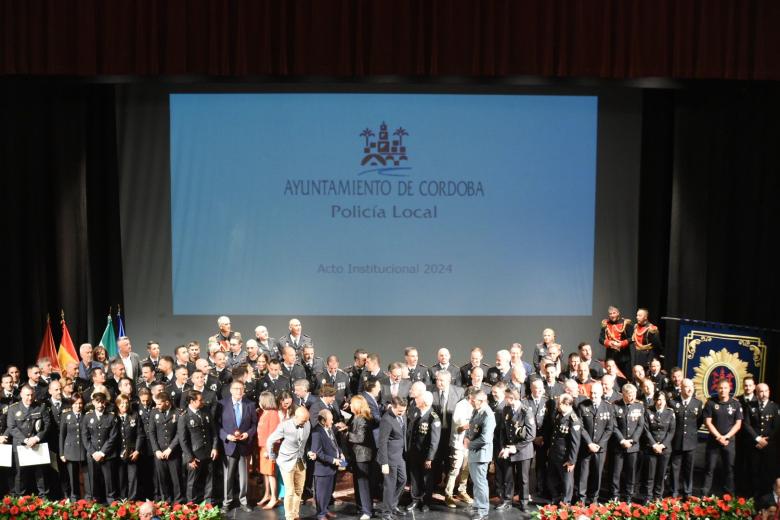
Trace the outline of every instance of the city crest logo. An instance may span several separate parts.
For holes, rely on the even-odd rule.
[[[393,131],[391,137],[387,124],[383,120],[376,133],[370,128],[366,128],[358,135],[364,138],[363,155],[360,165],[372,167],[361,171],[357,175],[364,175],[374,173],[384,176],[397,177],[405,177],[409,175],[408,171],[413,168],[405,165],[409,159],[406,145],[404,138],[410,135],[406,129],[400,127]]]

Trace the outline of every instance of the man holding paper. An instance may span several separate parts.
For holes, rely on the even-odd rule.
[[[14,492],[18,495],[24,494],[23,484],[27,479],[28,474],[34,474],[38,496],[47,497],[49,491],[46,485],[45,474],[46,464],[23,466],[19,463],[25,463],[24,454],[20,461],[19,449],[36,449],[47,434],[50,426],[49,414],[44,404],[35,402],[33,389],[25,384],[20,391],[20,401],[9,406],[8,413],[8,434],[13,438],[14,456],[14,463],[16,470],[14,481]],[[41,447],[48,455],[48,447]]]

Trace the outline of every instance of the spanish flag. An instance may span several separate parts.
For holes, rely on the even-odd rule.
[[[53,338],[49,316],[47,315],[46,327],[45,329],[43,338],[36,361],[39,361],[43,358],[48,358],[54,371],[60,372],[60,366],[58,360],[58,355]]]
[[[70,335],[65,321],[63,316],[61,323],[62,323],[62,337],[60,343],[58,354],[58,358],[59,366],[64,370],[70,362],[78,363],[79,359]]]

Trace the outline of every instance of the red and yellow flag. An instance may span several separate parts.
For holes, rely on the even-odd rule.
[[[41,360],[43,358],[48,358],[54,371],[61,372],[60,367],[57,350],[53,338],[49,316],[47,315],[46,327],[36,360],[36,362]]]
[[[58,359],[59,366],[63,368],[67,367],[68,363],[73,362],[78,363],[79,359],[63,316],[61,323],[62,323],[62,336],[57,357]]]

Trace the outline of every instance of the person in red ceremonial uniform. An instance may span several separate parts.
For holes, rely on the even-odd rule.
[[[643,308],[637,309],[636,319],[636,323],[632,328],[630,348],[630,354],[632,357],[632,365],[641,365],[647,368],[653,358],[662,356],[663,352],[659,332],[657,327],[649,322],[649,312]]]
[[[631,369],[633,365],[630,352],[629,345],[632,332],[631,320],[622,317],[618,308],[611,306],[608,309],[608,319],[602,320],[599,343],[606,347],[606,359],[614,359],[618,367],[625,377],[630,377]]]

